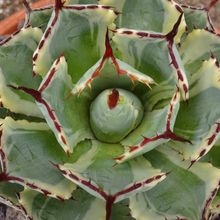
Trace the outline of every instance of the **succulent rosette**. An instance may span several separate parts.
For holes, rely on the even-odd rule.
[[[200,220],[209,220],[219,213],[220,199],[218,192],[220,181],[219,147],[218,140],[220,128],[220,37],[215,32],[209,17],[209,10],[217,1],[211,1],[209,8],[196,8],[178,4],[170,0],[92,0],[74,0],[66,1],[56,0],[53,6],[33,10],[25,0],[26,20],[23,28],[0,43],[0,59],[1,140],[0,145],[1,172],[0,179],[0,198],[2,202],[21,211],[27,219],[122,220],[172,220],[177,219]]]

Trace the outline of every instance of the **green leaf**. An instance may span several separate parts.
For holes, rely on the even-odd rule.
[[[173,26],[182,12],[181,7],[172,1],[154,0],[137,0],[135,3],[131,0],[120,0],[122,1],[114,0],[100,0],[99,3],[105,5],[111,6],[116,8],[116,10],[120,13],[117,20],[117,26],[120,28],[126,28],[140,30],[150,30],[166,34],[173,28]],[[185,27],[185,22],[183,17],[182,19],[177,38],[177,41],[179,41],[180,37],[184,31]]]
[[[65,151],[65,152],[70,153],[78,143],[84,140],[94,138],[90,128],[89,115],[89,109],[91,98],[85,95],[79,96],[70,96],[71,89],[73,88],[72,80],[71,79],[67,72],[67,64],[64,57],[59,57],[55,62],[48,73],[45,77],[38,90],[42,99],[36,100],[38,105],[46,119],[48,124],[53,131],[58,141]],[[55,96],[51,96],[51,94],[56,94]]]
[[[53,6],[46,6],[41,8],[35,9],[34,9],[30,12],[30,16],[28,16],[29,20],[30,23],[32,27],[37,27],[41,28],[43,32],[46,30],[47,26],[52,14],[53,10]],[[82,4],[97,4],[97,0],[66,0],[64,3],[66,4],[64,5]]]
[[[65,55],[68,65],[68,71],[72,78],[74,83],[80,78],[82,74],[92,66],[100,57],[104,52],[105,38],[105,34],[108,26],[111,26],[116,16],[113,10],[105,8],[101,6],[90,7],[84,6],[63,6],[63,9],[55,9],[49,23],[44,35],[33,57],[34,63],[34,72],[41,75],[45,75],[56,58],[63,54]]]
[[[128,199],[126,200],[124,200],[121,202],[114,204],[113,209],[111,215],[111,220],[117,220],[115,219],[126,220],[136,220],[131,216],[130,212],[129,203]]]
[[[63,201],[61,201],[51,198],[47,198],[43,195],[39,194],[39,193],[28,190],[26,190],[21,193],[21,197],[20,202],[26,209],[29,215],[33,217],[33,219],[40,220],[44,219],[51,220],[58,219],[67,220],[72,219],[77,220],[75,219],[84,220],[102,220],[106,219],[105,202],[90,195],[81,189],[74,190],[74,192],[71,199]],[[130,210],[128,207],[128,203],[127,201],[121,202],[114,205],[113,210],[111,217],[111,220],[119,219],[122,220],[134,220],[130,215],[129,217]]]
[[[39,76],[35,77],[32,76],[32,56],[34,51],[37,47],[37,45],[42,35],[41,29],[29,27],[22,29],[12,37],[9,37],[6,41],[1,44],[0,49],[0,93],[1,101],[4,107],[9,109],[14,112],[35,116],[42,117],[41,113],[36,106],[33,99],[25,94],[18,91],[13,90],[7,85],[15,85],[13,86],[21,85],[34,88],[38,87],[42,79]]]
[[[146,91],[148,91],[150,87],[154,83],[153,79],[146,74],[144,74],[135,69],[131,66],[120,60],[116,59],[113,54],[109,57],[104,56],[82,76],[80,80],[76,83],[71,91],[72,95],[76,95],[80,96],[84,90],[93,98],[97,96],[99,93],[105,89],[114,88],[120,88],[131,91],[135,94],[145,103],[144,98]]]
[[[204,60],[208,60],[212,54],[218,58],[219,61],[220,59],[220,38],[216,33],[201,29],[196,29],[189,33],[187,37],[184,41],[180,48],[180,54],[185,67],[189,75],[192,75],[198,71],[202,64]],[[189,82],[191,85],[190,81]]]
[[[54,168],[51,162],[55,162],[60,163],[68,159],[61,149],[54,136],[45,123],[33,123],[25,121],[15,121],[8,117],[3,122],[2,128],[1,145],[1,161],[3,173],[1,175],[2,179],[8,181],[15,182],[52,197],[66,199],[70,197],[72,192],[75,188],[75,185],[63,178],[61,174]]]
[[[167,142],[171,139],[184,142],[188,141],[181,138],[177,136],[172,132],[179,108],[179,104],[180,96],[178,89],[173,96],[170,102],[169,102],[162,108],[151,111],[147,105],[147,110],[141,123],[139,127],[137,128],[124,139],[121,143],[125,147],[125,151],[122,155],[117,157],[116,160],[119,164],[129,159],[143,154],[155,148],[161,144]],[[148,99],[148,96],[145,97]]]
[[[187,31],[190,32],[194,30],[192,29],[203,29],[208,28],[209,30],[213,30],[213,26],[211,22],[211,20],[208,13],[205,9],[201,7],[202,8],[191,7],[186,5],[182,6],[182,7],[184,11],[184,15],[187,26]]]
[[[10,111],[10,110],[3,107],[0,107],[0,119],[3,119],[7,117],[8,116],[14,119],[15,120],[22,120],[24,119],[28,121],[35,122],[44,122],[44,119],[36,117],[24,115],[24,114],[15,113]]]
[[[36,27],[41,28],[41,29],[43,32],[45,31],[51,16],[53,9],[53,7],[52,6],[48,6],[48,7],[37,9],[32,10],[30,13],[29,19],[29,23],[30,23],[32,27]]]
[[[142,219],[141,216],[146,216],[146,219],[156,219],[161,220],[166,218],[169,219],[174,219],[181,216],[191,220],[206,219],[209,205],[215,195],[216,191],[219,187],[220,173],[219,169],[213,167],[209,164],[205,163],[196,163],[190,170],[186,170],[187,162],[181,162],[180,157],[173,151],[168,149],[169,144],[161,147],[159,151],[152,151],[144,155],[152,164],[156,168],[167,170],[171,170],[170,175],[162,182],[147,192],[135,196],[131,198],[130,208],[133,215],[137,220]]]
[[[181,153],[184,159],[190,159],[193,163],[197,161],[208,152],[217,140],[220,133],[220,119],[219,104],[220,86],[219,82],[220,76],[220,70],[216,63],[215,59],[211,58],[210,60],[203,62],[201,68],[190,77],[191,86],[190,91],[191,97],[188,104],[181,102],[180,109],[176,120],[175,129],[174,128],[175,133],[184,137],[191,140],[191,144],[172,143],[172,147]]]
[[[201,160],[202,161],[208,162],[212,164],[214,166],[220,168],[220,163],[219,159],[220,151],[220,145],[216,144],[217,145],[214,145],[211,149]]]
[[[167,174],[165,173],[161,173],[159,169],[154,169],[147,160],[142,157],[139,157],[126,163],[115,166],[115,162],[113,158],[122,152],[122,147],[118,144],[107,144],[96,141],[87,141],[86,148],[84,151],[81,146],[76,157],[76,161],[72,163],[67,163],[63,165],[57,165],[57,166],[64,176],[93,195],[107,201],[118,202],[138,192],[148,190],[164,179]]]
[[[19,202],[19,196],[20,192],[22,192],[24,188],[20,185],[15,183],[12,183],[0,180],[0,203],[2,203],[6,205],[15,209],[20,212],[28,219],[29,216],[28,216],[26,212],[23,208],[21,204]],[[1,167],[0,169],[1,171],[0,176],[2,172],[2,171]]]
[[[209,211],[210,219],[218,219],[220,211],[220,195],[219,190],[217,195],[213,201],[210,207]]]
[[[29,190],[25,190],[25,191],[21,193],[21,203],[26,209],[28,213],[33,219],[40,220],[45,219],[49,220],[60,219],[64,220],[75,219],[86,220],[91,219],[89,220],[105,219],[105,202],[90,195],[82,190],[78,190],[74,191],[73,196],[69,200],[61,201],[51,198],[47,198],[43,195]]]
[[[114,34],[113,40],[115,44],[120,53],[120,59],[134,67],[145,74],[147,69],[148,75],[153,78],[153,80],[161,86],[161,89],[167,90],[167,86],[173,86],[173,88],[178,85],[181,91],[183,97],[186,101],[189,97],[188,90],[188,82],[187,77],[185,73],[184,67],[179,54],[175,45],[173,41],[172,37],[168,37],[159,33],[154,32],[150,32],[136,31],[128,29],[117,29]],[[178,24],[178,20],[174,28],[176,30]]]

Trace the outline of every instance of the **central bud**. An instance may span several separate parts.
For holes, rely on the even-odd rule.
[[[114,89],[107,89],[101,92],[92,103],[90,107],[90,119],[91,127],[97,139],[104,142],[111,143],[117,143],[127,136],[128,134],[138,126],[141,121],[143,117],[143,106],[140,100],[132,93],[126,90],[113,88]]]

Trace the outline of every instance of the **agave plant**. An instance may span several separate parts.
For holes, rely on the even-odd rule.
[[[26,19],[23,28],[0,43],[0,99],[1,103],[0,152],[1,169],[0,180],[0,198],[2,202],[22,212],[27,219],[98,220],[172,220],[176,219],[189,220],[209,220],[219,213],[220,205],[220,195],[218,191],[220,184],[220,145],[218,141],[220,130],[220,37],[216,34],[209,16],[209,10],[218,1],[211,1],[208,8],[198,8],[178,4],[171,0],[82,0],[72,0],[68,1],[56,0],[53,6],[32,10],[27,1],[23,1],[26,8]]]

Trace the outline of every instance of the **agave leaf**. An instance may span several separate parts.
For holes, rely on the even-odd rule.
[[[54,216],[57,219],[67,220],[72,219],[89,220],[87,219],[96,220],[101,220],[105,219],[106,214],[105,207],[105,202],[102,200],[94,197],[90,195],[81,189],[77,189],[73,194],[71,199],[63,201],[61,201],[51,198],[47,198],[41,194],[29,190],[25,190],[21,193],[21,197],[20,201],[23,206],[27,211],[30,216],[34,219],[39,220],[41,219],[54,220]],[[125,202],[120,202],[122,203],[115,204],[113,210],[111,218],[112,220],[116,219],[125,220],[133,220],[133,218],[128,216],[130,211]]]
[[[120,202],[113,205],[112,213],[111,214],[111,218],[109,219],[113,220],[117,219],[124,220],[134,220],[136,219],[132,217],[130,213],[131,209],[130,211],[129,204],[129,200],[127,199],[125,200],[124,200]]]
[[[214,166],[220,168],[220,162],[219,158],[220,152],[220,146],[219,144],[215,144],[217,145],[214,145],[211,149],[201,160],[202,161],[208,162],[212,164]]]
[[[149,216],[146,219],[153,219],[149,217],[155,216],[155,219],[178,219],[177,216],[181,219],[189,219],[191,220],[206,219],[208,208],[219,187],[220,174],[219,170],[206,163],[198,163],[189,170],[186,171],[187,163],[181,161],[179,156],[174,152],[167,150],[169,145],[165,145],[167,146],[161,147],[159,151],[152,151],[144,155],[155,167],[172,170],[170,175],[162,182],[147,192],[134,196],[131,200],[130,206],[131,212],[137,219],[145,219],[143,216]]]
[[[214,56],[218,58],[219,61],[220,57],[220,37],[216,34],[207,30],[201,29],[203,30],[197,29],[189,33],[187,37],[180,47],[180,54],[183,62],[186,69],[189,73],[187,73],[192,75],[192,74],[196,73],[201,66],[204,60],[209,60],[210,56]]]
[[[171,100],[165,107],[151,111],[146,111],[143,119],[141,125],[137,128],[124,139],[121,143],[125,147],[125,151],[122,155],[117,157],[116,160],[119,164],[129,159],[147,152],[153,149],[163,143],[167,142],[171,139],[183,142],[188,142],[185,140],[179,136],[179,137],[172,132],[175,121],[179,107],[179,103],[180,95],[178,89],[173,96]],[[148,97],[145,98],[148,99]]]
[[[150,203],[148,198],[146,194],[144,193],[140,193],[130,198],[130,204],[129,206],[131,210],[131,215],[137,220],[153,220],[151,219],[158,220],[168,220],[166,219],[173,220],[181,219],[187,220],[184,216],[178,215],[177,216],[178,213],[173,214],[169,214],[165,212],[161,212],[151,204]]]
[[[114,57],[112,50],[108,42],[108,36],[106,39],[106,52],[103,57],[90,69],[83,76],[74,87],[72,91],[73,95],[79,95],[85,90],[91,89],[90,93],[92,93],[95,98],[95,95],[107,88],[117,88],[117,87],[131,90],[141,98],[143,103],[146,105],[144,118],[140,126],[137,128],[120,143],[125,146],[125,153],[122,155],[117,157],[116,160],[119,164],[135,156],[142,154],[154,148],[160,144],[166,142],[170,139],[185,141],[171,133],[179,106],[179,99],[180,97],[178,88],[172,98],[173,90],[169,90],[166,98],[170,98],[172,102],[167,102],[165,106],[159,110],[154,111],[149,113],[153,108],[156,105],[154,96],[156,92],[154,90],[160,90],[159,86],[154,87],[152,92],[148,89],[144,91],[143,89],[139,90],[137,85],[143,84],[148,86],[154,82],[150,77],[136,70],[130,66],[119,60]],[[149,103],[150,98],[153,98],[153,103]],[[149,139],[149,141],[145,140]]]
[[[65,161],[66,156],[60,148],[54,136],[45,123],[33,123],[25,121],[15,121],[8,117],[3,122],[1,134],[1,158],[2,172],[0,176],[2,181],[8,181],[17,183],[38,191],[46,195],[58,198],[65,199],[69,198],[75,187],[71,182],[63,178],[57,170],[53,166],[49,161],[60,162]]]
[[[139,97],[145,103],[144,97],[151,86],[155,84],[153,79],[146,74],[144,74],[135,69],[131,66],[115,58],[113,54],[109,57],[103,56],[95,65],[90,68],[74,86],[71,92],[74,96],[78,95],[80,98],[80,95],[87,92],[92,98],[96,97],[99,93],[105,89],[112,88],[122,88],[131,91]]]
[[[122,1],[114,0],[100,0],[99,3],[105,5],[111,6],[115,8],[120,13],[117,20],[117,26],[120,28],[125,28],[140,30],[150,30],[166,34],[173,28],[173,26],[182,12],[181,8],[178,4],[173,1],[153,0],[139,0],[134,3],[132,0],[120,0]],[[178,42],[185,29],[185,21],[183,17],[180,24],[178,36],[177,34],[176,39]]]
[[[75,162],[62,165],[56,164],[57,168],[61,171],[63,175],[93,195],[104,200],[112,204],[120,201],[138,192],[148,190],[164,179],[168,173],[161,173],[159,169],[154,169],[147,160],[142,157],[135,159],[123,164],[115,166],[115,160],[112,158],[122,152],[123,148],[118,144],[107,144],[96,141],[87,142],[83,149],[82,147],[77,149],[76,160]]]
[[[114,58],[107,36],[106,41],[106,52],[102,59],[99,61],[85,73],[83,77],[73,86],[70,77],[67,72],[67,64],[64,57],[62,56],[56,60],[41,84],[38,91],[22,87],[17,87],[20,89],[31,95],[35,98],[49,125],[54,132],[59,142],[67,154],[70,153],[79,142],[85,139],[92,139],[94,138],[90,128],[89,115],[89,107],[92,100],[98,93],[104,89],[111,88],[115,88],[119,87],[134,91],[140,94],[150,89],[147,87],[154,82],[152,79],[119,60]],[[138,89],[140,85],[147,88]],[[51,96],[51,94],[58,94],[55,96]]]
[[[28,15],[27,16],[27,21],[32,27],[36,27],[41,28],[42,31],[45,32],[47,26],[53,10],[53,6],[47,6],[47,7],[36,9],[31,10],[30,14]]]
[[[37,27],[41,28],[43,32],[46,30],[48,23],[52,14],[53,8],[53,6],[47,6],[40,8],[31,10],[27,15],[27,19],[26,23],[32,24],[30,25],[33,27]],[[67,0],[63,3],[66,5],[81,4],[97,4],[97,0]]]
[[[35,53],[33,57],[34,65],[34,72],[41,75],[45,75],[56,58],[63,54],[64,54],[67,59],[68,65],[68,71],[72,78],[74,83],[78,80],[85,71],[95,63],[104,52],[105,40],[105,35],[107,26],[111,26],[116,16],[113,10],[105,7],[92,5],[88,6],[63,6],[63,8],[59,8],[56,5],[47,28]],[[62,41],[62,44],[59,42]]]
[[[201,7],[195,7],[187,5],[181,5],[184,11],[185,20],[187,25],[187,31],[190,32],[194,30],[192,29],[204,29],[206,28],[210,30],[214,30],[211,20],[211,19],[208,12],[205,8]]]
[[[22,120],[24,119],[28,121],[35,122],[44,122],[44,119],[36,117],[33,117],[22,114],[20,114],[12,112],[9,110],[3,107],[0,107],[0,119],[3,119],[7,117],[8,116],[14,119],[15,120]]]
[[[0,50],[0,89],[1,105],[9,109],[14,112],[22,113],[28,115],[42,117],[42,116],[33,99],[25,94],[11,89],[7,84],[30,86],[34,88],[38,87],[42,79],[38,76],[33,79],[32,72],[32,55],[42,35],[41,29],[29,27],[22,29],[11,37],[7,38],[4,42],[1,43]]]
[[[56,60],[47,75],[46,75],[39,88],[35,93],[31,93],[30,89],[29,93],[34,96],[37,102],[39,107],[44,115],[47,122],[53,131],[58,141],[65,151],[66,153],[70,153],[79,142],[85,139],[90,139],[94,137],[91,131],[90,126],[88,111],[91,100],[91,98],[85,95],[80,97],[76,96],[70,96],[71,89],[73,88],[72,80],[71,79],[67,72],[67,64],[63,56]],[[51,96],[51,94],[56,94],[55,96]],[[37,92],[37,96],[33,95]]]
[[[30,190],[26,190],[21,193],[21,197],[20,201],[27,211],[28,214],[34,219],[38,220],[45,219],[49,220],[60,219],[64,220],[75,219],[85,220],[89,219],[94,220],[100,219],[105,219],[105,203],[101,200],[94,197],[82,190],[78,189],[73,194],[71,199],[63,201],[60,201],[53,198],[48,198],[43,195],[36,192]]]
[[[220,191],[218,191],[217,195],[210,206],[209,213],[210,219],[217,219],[219,217],[220,209]]]
[[[148,69],[149,76],[153,78],[157,84],[161,84],[161,88],[163,86],[171,85],[175,86],[177,84],[181,91],[183,97],[186,101],[189,97],[188,90],[188,83],[187,76],[185,73],[184,67],[179,54],[173,41],[174,36],[168,35],[164,35],[159,33],[151,32],[143,32],[135,31],[127,29],[117,29],[114,34],[113,40],[116,46],[120,53],[120,59],[127,63],[131,65],[140,71],[144,73]],[[178,29],[179,19],[174,27],[171,33],[175,33]]]
[[[197,161],[208,152],[217,140],[220,132],[220,117],[219,106],[220,85],[218,80],[220,77],[220,70],[216,63],[216,59],[211,58],[207,61],[204,61],[201,67],[190,79],[191,84],[192,84],[190,88],[191,98],[188,104],[181,102],[180,109],[176,121],[175,128],[174,130],[176,134],[180,135],[190,140],[193,143],[189,144],[173,143],[172,145],[175,149],[181,153],[184,159],[190,159],[192,162],[192,164]]]
[[[0,185],[0,202],[8,206],[13,208],[17,211],[22,213],[24,217],[28,220],[31,220],[30,215],[29,217],[25,209],[21,203],[20,205],[19,198],[19,193],[23,191],[23,187],[21,185],[13,183],[5,182],[1,182]]]
[[[90,128],[90,124],[88,116],[88,111],[92,98],[94,98],[98,91],[100,92],[104,89],[114,87],[121,87],[129,89],[134,89],[134,83],[137,85],[142,83],[145,87],[154,82],[151,78],[143,74],[126,64],[118,60],[115,60],[117,65],[112,64],[107,61],[100,73],[101,78],[93,77],[95,71],[102,63],[102,59],[96,64],[81,78],[72,91],[74,95],[70,97],[71,88],[73,87],[71,79],[67,73],[67,65],[63,56],[56,60],[37,91],[23,87],[13,87],[22,90],[31,95],[35,98],[49,125],[54,132],[59,142],[65,151],[65,152],[69,154],[79,142],[85,139],[92,139],[94,138]],[[94,86],[91,92],[86,91],[82,93],[82,90],[88,88],[88,82]],[[51,94],[56,94],[60,94],[56,96],[51,96]],[[121,71],[124,74],[117,73]],[[95,83],[92,83],[93,79]]]

